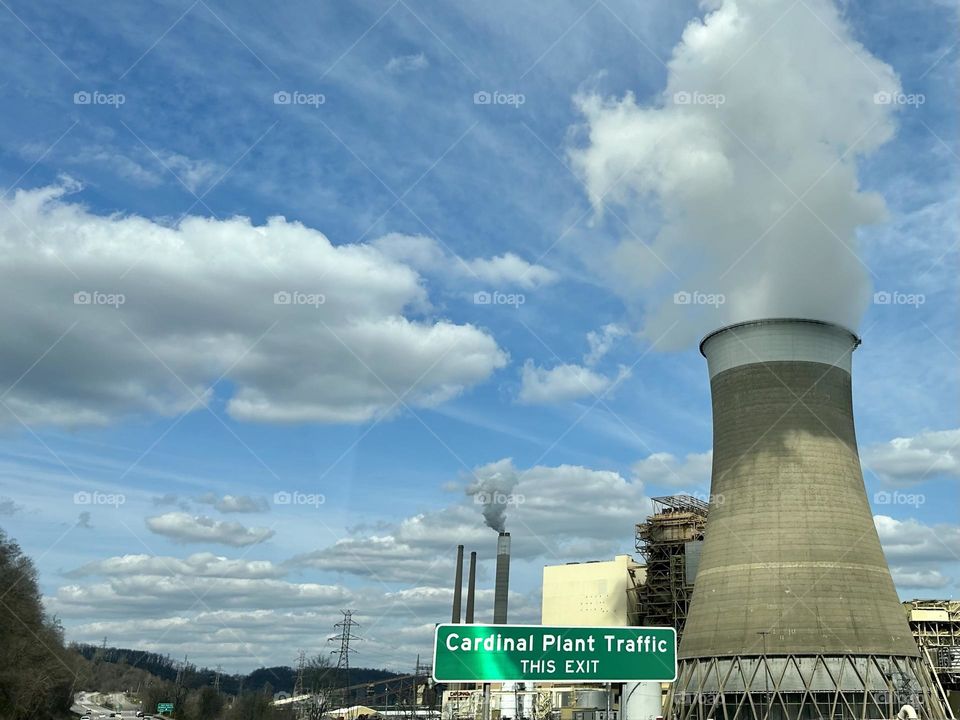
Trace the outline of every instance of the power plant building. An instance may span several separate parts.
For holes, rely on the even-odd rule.
[[[644,579],[643,568],[628,555],[619,555],[610,561],[598,561],[546,566],[543,572],[542,624],[548,625],[621,626],[631,624],[630,619],[635,613],[636,588]]]

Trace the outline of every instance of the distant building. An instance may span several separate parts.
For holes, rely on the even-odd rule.
[[[628,555],[619,555],[610,561],[598,561],[545,566],[543,576],[542,623],[546,625],[622,626],[630,624],[630,618],[635,614],[636,588],[644,581],[644,569]]]

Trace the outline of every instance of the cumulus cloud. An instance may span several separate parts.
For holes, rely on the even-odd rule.
[[[934,570],[912,570],[901,568],[893,568],[891,572],[895,583],[898,587],[934,590],[943,588],[951,584],[951,579],[943,575],[940,571]]]
[[[528,359],[521,368],[521,385],[517,400],[522,404],[535,405],[561,403],[585,397],[595,397],[603,394],[631,375],[629,369],[622,365],[616,377],[609,377],[586,367],[574,364],[561,364],[548,369],[535,365],[533,361]]]
[[[529,262],[512,252],[489,258],[464,259],[452,254],[432,238],[420,235],[415,236],[392,233],[375,240],[373,244],[389,257],[430,275],[440,275],[446,278],[478,282],[497,287],[519,287],[525,289],[532,289],[550,284],[558,280],[558,274],[543,266]]]
[[[599,332],[595,331],[588,332],[587,339],[590,348],[588,353],[584,356],[583,361],[586,366],[591,367],[595,366],[611,349],[618,340],[628,334],[627,329],[620,325],[611,323],[604,326]]]
[[[369,535],[364,537],[350,537],[340,539],[330,546],[296,556],[290,560],[290,565],[317,569],[371,578],[382,583],[421,583],[427,580],[439,582],[448,576],[453,565],[447,557],[424,553],[407,543],[392,536]]]
[[[705,330],[729,322],[765,316],[812,317],[855,327],[869,300],[869,277],[857,254],[856,227],[885,219],[883,199],[858,187],[857,163],[893,136],[895,104],[874,101],[877,94],[899,92],[899,81],[890,67],[870,54],[854,37],[843,17],[829,0],[792,4],[790,0],[724,0],[707,4],[707,15],[689,22],[668,63],[666,85],[660,97],[640,103],[631,92],[619,98],[582,91],[574,101],[584,120],[581,137],[568,153],[600,218],[617,204],[627,209],[628,238],[605,250],[592,243],[589,253],[599,271],[644,313],[644,335],[654,339],[679,322],[677,333],[666,340],[677,343],[693,340]],[[723,303],[674,303],[674,292],[723,296]],[[660,226],[655,236],[647,230],[653,223]]]
[[[899,520],[883,515],[875,515],[874,521],[888,560],[892,566],[906,563],[912,565],[919,563],[960,561],[960,526],[943,524],[932,526],[926,525],[914,519]]]
[[[945,477],[960,480],[960,429],[923,432],[913,437],[903,437],[895,438],[886,443],[869,446],[862,454],[866,469],[873,472],[886,484],[909,484],[932,478]]]
[[[511,459],[505,458],[476,468],[470,473],[477,485],[494,476],[511,490],[495,500],[506,505],[513,542],[512,551],[515,559],[562,558],[569,560],[600,557],[632,548],[633,525],[649,511],[649,500],[644,496],[642,483],[613,472],[570,465],[517,468]],[[378,578],[383,581],[448,582],[452,572],[452,557],[457,543],[477,547],[490,546],[495,536],[483,516],[489,504],[470,497],[439,510],[416,514],[374,532],[360,533],[329,546],[292,558],[291,564]]]
[[[0,280],[17,302],[6,306],[0,326],[10,340],[0,348],[0,367],[5,368],[6,406],[27,424],[105,424],[129,414],[154,413],[174,415],[202,407],[214,397],[209,387],[222,377],[234,391],[224,399],[227,412],[236,420],[358,423],[385,416],[401,407],[398,398],[411,407],[436,406],[482,381],[507,362],[507,356],[488,333],[473,326],[428,317],[430,303],[419,273],[370,245],[333,245],[321,232],[277,216],[258,226],[242,216],[224,220],[189,217],[172,227],[138,216],[97,215],[63,197],[76,187],[68,184],[16,192],[0,215],[0,245],[8,261],[0,269]]]
[[[231,559],[211,553],[198,553],[182,558],[137,554],[116,556],[88,563],[67,573],[68,577],[145,575],[244,578],[250,579],[277,578],[286,574],[286,570],[269,561],[255,560]]]
[[[275,579],[247,578],[142,575],[137,574],[110,578],[107,582],[61,586],[48,604],[60,614],[74,616],[94,612],[98,615],[120,617],[191,610],[198,607],[207,610],[221,608],[250,608],[275,607],[280,608],[337,607],[353,598],[353,594],[343,587],[313,583],[293,583]]]
[[[479,279],[493,285],[514,285],[527,289],[531,289],[552,283],[558,278],[556,273],[542,266],[529,263],[510,251],[502,255],[487,259],[480,258],[466,261],[467,268]]]
[[[253,513],[269,511],[269,505],[266,498],[260,497],[225,495],[221,497],[217,496],[212,493],[207,493],[197,498],[197,502],[204,504],[212,505],[215,509],[222,513]]]
[[[700,488],[710,488],[712,465],[712,450],[702,453],[691,453],[682,458],[669,453],[653,453],[635,463],[631,468],[635,479],[647,485],[657,485],[690,490]]]
[[[392,57],[386,64],[385,69],[392,74],[402,74],[422,70],[429,67],[429,62],[424,53],[420,52],[415,54],[403,55]]]
[[[261,543],[274,536],[275,530],[263,527],[247,527],[237,522],[219,521],[206,516],[198,516],[183,512],[171,512],[162,515],[146,518],[146,525],[152,532],[169,537],[180,543],[202,542],[223,544],[238,547]]]

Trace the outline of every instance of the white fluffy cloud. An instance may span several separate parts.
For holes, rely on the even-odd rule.
[[[597,364],[612,348],[617,341],[628,334],[627,329],[620,325],[611,323],[604,326],[599,332],[595,331],[591,331],[587,333],[587,339],[590,350],[583,358],[584,364],[591,367]]]
[[[884,219],[884,203],[879,196],[859,190],[856,163],[893,136],[895,105],[875,101],[876,94],[900,91],[895,73],[857,42],[837,8],[828,0],[794,3],[789,0],[725,0],[708,4],[706,17],[689,22],[669,61],[666,85],[660,98],[643,104],[630,93],[616,99],[583,92],[574,99],[584,119],[584,141],[569,151],[597,211],[617,204],[627,208],[628,238],[606,253],[591,244],[590,259],[598,270],[644,308],[646,337],[656,338],[679,321],[677,341],[688,341],[725,322],[765,316],[813,317],[856,326],[869,298],[868,274],[856,254],[856,227]],[[674,292],[722,294],[724,303],[674,303]],[[650,224],[661,226],[658,235],[649,233]]]
[[[913,437],[905,437],[895,438],[886,443],[870,446],[862,453],[866,469],[875,473],[888,485],[916,483],[926,479],[941,477],[960,479],[960,429],[923,432]]]
[[[521,404],[542,405],[562,403],[586,397],[603,397],[632,375],[630,369],[622,364],[614,377],[595,370],[595,366],[607,355],[617,340],[627,334],[626,328],[615,324],[608,324],[598,332],[588,332],[586,338],[590,349],[583,357],[584,364],[562,363],[549,368],[539,366],[528,358],[521,370],[521,384],[517,399]]]
[[[929,562],[953,562],[960,561],[960,526],[943,524],[931,527],[913,519],[899,520],[883,515],[876,515],[874,520],[887,557],[891,565],[910,564]]]
[[[428,318],[429,302],[418,272],[369,245],[333,245],[322,233],[276,216],[259,226],[239,217],[221,221],[190,216],[173,228],[138,216],[99,216],[64,198],[70,185],[17,192],[0,215],[0,247],[7,261],[0,267],[0,279],[13,301],[6,305],[0,327],[9,340],[0,351],[7,408],[26,423],[103,424],[130,413],[177,414],[216,400],[207,387],[224,377],[236,390],[225,399],[227,412],[236,419],[262,421],[364,422],[399,409],[401,400],[411,406],[432,406],[452,398],[506,364],[507,356],[488,333],[472,326]]]
[[[206,516],[198,516],[183,512],[171,512],[162,515],[146,518],[146,525],[154,533],[166,536],[180,543],[214,543],[240,547],[264,542],[275,535],[275,530],[264,527],[247,527],[237,522],[219,521]]]
[[[141,575],[216,577],[257,579],[268,578],[277,578],[286,574],[286,570],[269,561],[233,559],[211,553],[197,553],[184,558],[157,556],[142,554],[131,554],[112,557],[86,564],[68,573],[69,577]]]
[[[267,512],[269,509],[269,504],[265,498],[260,497],[225,495],[221,497],[209,493],[197,498],[197,502],[204,504],[212,505],[215,509],[222,513],[246,513]]]
[[[387,256],[425,273],[483,285],[490,285],[492,290],[508,287],[519,287],[527,290],[551,284],[558,279],[557,273],[541,265],[528,262],[512,252],[489,258],[464,259],[453,255],[432,238],[420,235],[414,236],[391,233],[377,239],[373,244]]]
[[[669,453],[654,453],[632,465],[632,471],[636,479],[648,485],[657,485],[690,490],[710,487],[712,466],[712,450],[702,453],[690,453],[683,458],[679,458]]]
[[[571,401],[584,397],[592,397],[599,396],[620,381],[629,376],[629,371],[622,367],[620,376],[613,378],[601,374],[589,368],[574,364],[562,364],[549,368],[537,367],[532,360],[527,360],[521,371],[521,385],[517,400],[523,404],[553,404]]]

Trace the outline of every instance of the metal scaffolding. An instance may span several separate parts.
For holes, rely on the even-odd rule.
[[[903,603],[911,629],[919,647],[926,652],[943,687],[949,690],[960,691],[960,601],[952,600],[912,600]]]
[[[708,509],[708,504],[687,494],[652,498],[654,514],[648,517],[646,522],[636,525],[636,549],[645,561],[646,580],[636,587],[636,609],[631,621],[638,625],[666,626],[676,628],[678,639],[682,636],[693,586],[700,545],[703,539]]]

